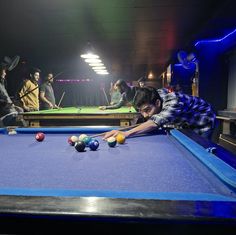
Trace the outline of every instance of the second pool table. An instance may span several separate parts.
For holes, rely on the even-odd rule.
[[[53,126],[89,126],[94,125],[99,126],[127,126],[131,125],[133,121],[139,117],[139,115],[133,107],[122,107],[118,109],[108,110],[100,110],[98,106],[81,106],[79,107],[67,107],[58,109],[44,110],[32,112],[26,112],[22,114],[23,118],[28,124],[30,127]]]

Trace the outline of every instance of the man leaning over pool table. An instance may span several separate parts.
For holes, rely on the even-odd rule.
[[[165,125],[174,125],[179,127],[184,128],[188,127],[198,134],[210,140],[215,124],[215,113],[212,108],[210,104],[198,97],[191,96],[186,94],[175,92],[170,92],[169,94],[167,89],[144,88],[140,88],[136,93],[134,97],[133,104],[137,111],[138,110],[147,121],[134,128],[126,131],[113,130],[104,134],[104,140],[112,136],[116,136],[118,133],[122,133],[125,137],[129,137],[136,134],[146,133],[154,130]]]

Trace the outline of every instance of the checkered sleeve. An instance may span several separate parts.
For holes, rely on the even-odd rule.
[[[172,92],[170,93],[166,93],[162,91],[160,92],[158,91],[162,100],[162,108],[160,113],[153,115],[150,119],[154,121],[159,127],[165,124],[173,124],[179,126],[183,126],[187,125],[197,133],[201,134],[208,131],[213,129],[215,124],[215,113],[212,108],[211,105],[199,97],[196,97],[184,94]]]
[[[181,103],[178,102],[178,98],[174,92],[168,93],[164,92],[166,91],[161,90],[161,92],[158,91],[163,101],[162,104],[162,109],[160,113],[153,115],[150,119],[155,122],[158,126],[161,126],[167,123],[171,123],[174,121],[175,117],[179,115],[182,111]]]

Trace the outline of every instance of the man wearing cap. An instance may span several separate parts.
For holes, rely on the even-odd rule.
[[[15,59],[16,57],[12,60],[11,60],[7,56],[7,60],[6,61],[4,57],[4,62],[0,64],[0,119],[2,123],[4,126],[8,126],[23,125],[23,121],[18,121],[18,116],[19,112],[24,112],[22,111],[24,110],[17,106],[15,106],[10,98],[5,86],[6,73],[8,69],[8,71],[10,71],[16,66],[19,60],[19,58]]]

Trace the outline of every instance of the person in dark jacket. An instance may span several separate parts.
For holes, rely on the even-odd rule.
[[[0,119],[3,125],[6,126],[10,126],[23,125],[23,121],[18,120],[18,114],[21,112],[23,112],[23,109],[19,107],[14,105],[6,89],[5,85],[5,81],[8,68],[9,67],[5,64],[3,63],[1,64],[0,65]]]

